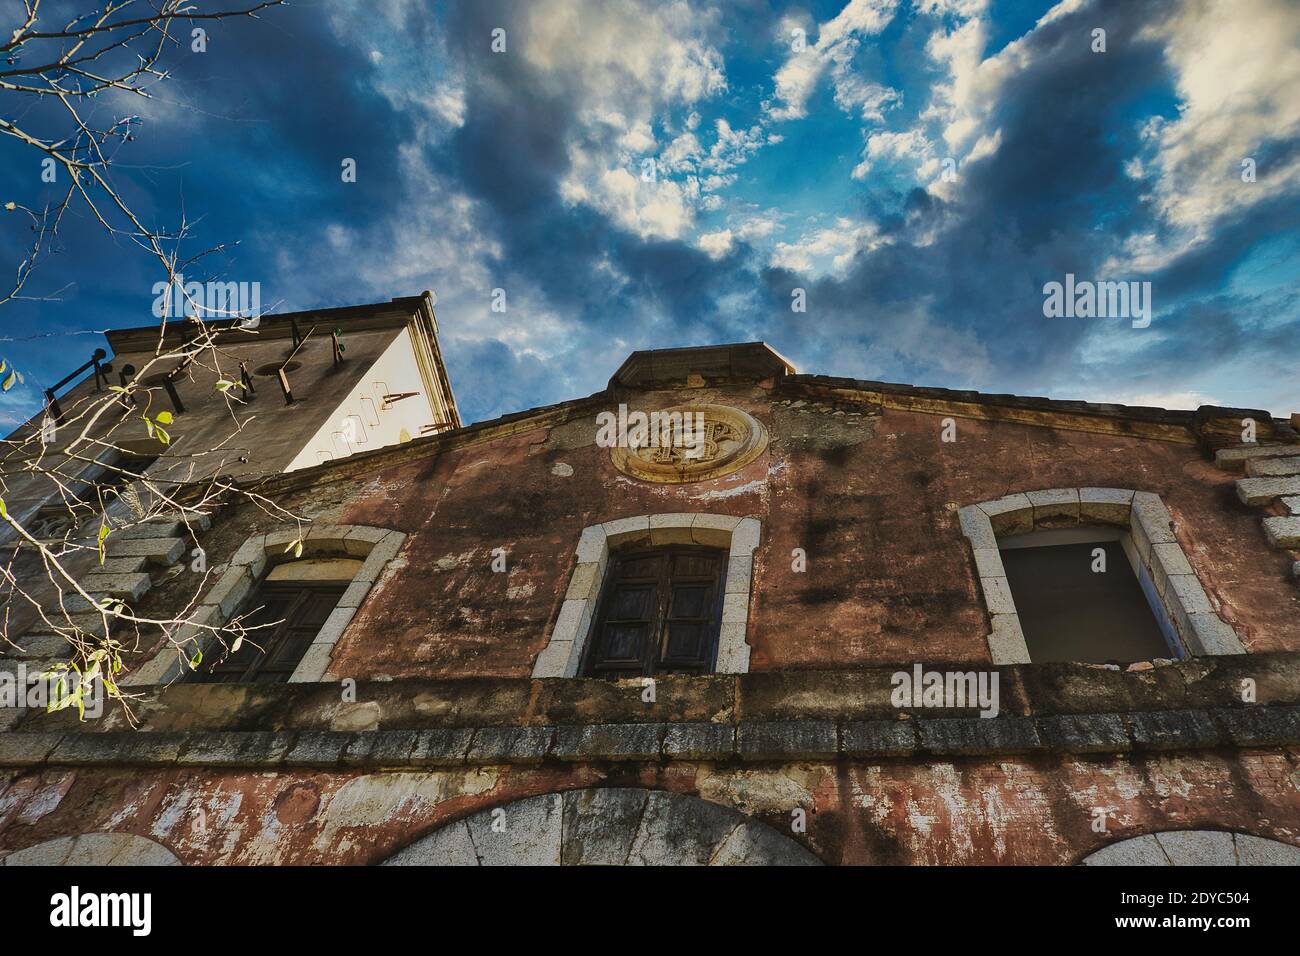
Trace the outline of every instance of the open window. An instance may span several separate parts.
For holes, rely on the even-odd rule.
[[[585,674],[596,677],[621,678],[671,673],[703,674],[713,672],[721,623],[723,588],[726,578],[727,552],[721,549],[682,545],[612,554],[589,643]]]
[[[1150,601],[1128,556],[1136,553],[1120,529],[1098,527],[1028,533],[999,539],[999,550],[1031,662],[1125,663],[1180,656],[1177,634],[1153,590]]]
[[[1086,487],[1049,489],[1015,494],[958,509],[960,524],[973,549],[974,564],[992,628],[987,638],[993,663],[1087,662],[1120,664],[1163,658],[1246,653],[1232,626],[1217,613],[1175,535],[1172,517],[1157,494],[1123,489]]]

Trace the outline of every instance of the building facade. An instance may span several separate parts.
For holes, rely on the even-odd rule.
[[[0,548],[11,554],[10,571],[36,601],[12,600],[7,578],[0,582],[0,654],[35,665],[67,655],[66,626],[100,630],[87,600],[46,570],[35,541],[48,547],[80,581],[91,599],[139,601],[160,572],[187,564],[209,519],[205,509],[158,508],[158,496],[187,488],[210,488],[214,479],[251,481],[461,427],[440,347],[430,293],[384,303],[210,323],[211,339],[187,321],[106,332],[112,358],[103,350],[47,394],[44,411],[8,438],[0,455],[0,493],[8,513],[37,540],[24,542],[13,526],[0,522]],[[114,529],[101,562],[96,540],[101,524]],[[22,635],[21,647],[5,643]]]
[[[1300,444],[1295,421],[1241,408],[1171,411],[950,391],[801,374],[764,344],[634,352],[599,394],[344,457],[246,480],[292,520],[234,498],[195,533],[211,567],[189,620],[197,624],[256,623],[238,648],[195,631],[143,635],[127,657],[128,709],[108,703],[102,717],[12,712],[0,734],[0,862],[451,864],[541,863],[1022,864],[1300,863]],[[140,616],[172,614],[197,588],[184,572],[156,582],[133,606]]]

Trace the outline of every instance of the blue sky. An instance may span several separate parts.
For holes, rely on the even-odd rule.
[[[1015,0],[858,0],[811,3],[566,0],[443,2],[330,0],[271,10],[259,21],[214,25],[206,53],[175,49],[152,100],[101,98],[100,116],[139,114],[137,139],[119,149],[115,180],[149,223],[193,223],[184,252],[225,245],[186,276],[258,282],[275,312],[355,304],[433,290],[452,383],[467,422],[598,391],[630,350],[764,339],[808,372],[1000,392],[1180,407],[1209,403],[1299,412],[1300,6],[1289,0],[1028,3]],[[11,420],[37,408],[40,391],[103,342],[88,330],[148,324],[159,266],[128,244],[107,238],[79,211],[27,290],[40,298],[0,307],[0,354],[24,371],[27,384],[0,398],[0,413]],[[1150,281],[1154,320],[1045,318],[1043,285],[1069,273],[1080,279]],[[0,136],[0,200],[35,206],[48,196],[35,157]],[[5,274],[22,258],[26,225],[0,211],[0,258]],[[0,115],[39,124],[51,118],[0,97]],[[342,182],[342,159],[356,159],[357,182]],[[505,289],[506,312],[492,312],[493,289]],[[1255,182],[1242,181],[1242,160],[1255,161]],[[807,311],[791,311],[793,290],[802,289]],[[1105,30],[1106,52],[1094,52],[1096,29]],[[505,52],[491,49],[496,29],[504,30]]]

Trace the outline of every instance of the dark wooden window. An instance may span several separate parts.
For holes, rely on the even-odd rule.
[[[587,653],[584,672],[590,676],[618,678],[670,673],[711,673],[715,663],[728,555],[722,550],[685,546],[612,554]]]
[[[199,682],[234,683],[275,683],[287,681],[346,589],[346,585],[297,582],[264,582],[258,589],[242,622],[245,627],[273,625],[248,631],[237,651],[223,656],[225,650],[216,646],[212,652],[213,662],[201,664],[193,679]],[[227,648],[232,645],[236,636],[233,632],[224,635]]]

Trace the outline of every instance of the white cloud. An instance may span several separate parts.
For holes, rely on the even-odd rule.
[[[554,77],[578,98],[572,109],[577,121],[568,147],[569,167],[559,189],[564,200],[590,206],[642,238],[679,238],[692,227],[697,210],[708,206],[706,192],[729,184],[724,177],[703,182],[700,170],[721,174],[745,158],[746,143],[718,142],[707,155],[695,131],[700,122],[698,111],[690,108],[726,89],[723,58],[707,37],[717,23],[717,13],[680,1],[664,4],[627,0],[543,0],[529,5],[520,43],[523,57],[544,77]],[[661,150],[655,130],[671,135],[671,118],[688,109],[675,136]],[[654,163],[652,175],[647,175],[646,160]]]
[[[920,129],[913,129],[905,132],[878,132],[870,135],[864,148],[862,161],[854,168],[851,176],[855,179],[864,179],[870,171],[873,164],[880,161],[899,161],[910,158],[920,160],[928,158],[933,150],[932,145]]]
[[[698,247],[715,259],[721,258],[731,250],[733,243],[733,234],[729,229],[700,235],[697,240]]]
[[[558,73],[576,79],[589,104],[601,101],[615,103],[625,110],[634,106],[639,119],[659,104],[676,102],[693,103],[721,92],[726,85],[722,55],[703,36],[715,22],[717,16],[681,0],[664,4],[619,0],[535,0],[525,7],[528,13],[522,53],[531,66],[544,73]]]
[[[859,251],[868,251],[882,245],[875,223],[855,221],[845,217],[837,218],[833,227],[819,229],[804,235],[794,243],[777,243],[771,255],[770,265],[815,277],[828,274],[843,275]]]
[[[1220,405],[1219,400],[1211,396],[1197,391],[1186,390],[1167,392],[1131,392],[1127,393],[1110,391],[1103,396],[1090,399],[1093,401],[1134,406],[1145,406],[1176,410],[1193,410],[1201,405]]]
[[[801,50],[794,50],[776,74],[774,81],[777,104],[769,109],[770,118],[777,121],[801,118],[806,115],[807,102],[823,75],[830,69],[836,90],[836,102],[844,109],[863,108],[864,112],[879,112],[885,101],[877,102],[872,109],[872,95],[878,98],[885,94],[871,94],[871,86],[852,73],[852,61],[859,43],[858,35],[877,35],[892,21],[898,0],[849,0],[839,14],[819,27],[817,41]]]
[[[779,226],[776,212],[755,216],[745,220],[734,228],[737,237],[743,240],[748,241],[765,238],[773,233]]]
[[[1261,201],[1300,190],[1300,155],[1289,153],[1268,161],[1270,143],[1290,141],[1300,135],[1300,8],[1293,0],[1199,0],[1186,3],[1165,21],[1148,29],[1148,36],[1162,41],[1180,103],[1177,117],[1169,120],[1155,118],[1142,129],[1146,149],[1125,168],[1131,177],[1149,177],[1154,208],[1171,233],[1161,241],[1150,235],[1131,239],[1126,250],[1132,267],[1159,268],[1209,239],[1221,219],[1242,214]],[[1242,182],[1242,160],[1250,157],[1256,159],[1256,183]]]
[[[836,85],[835,102],[848,113],[859,109],[862,119],[882,123],[886,111],[900,107],[904,101],[901,91],[876,83],[869,83],[856,74],[845,75]]]
[[[767,138],[761,126],[756,124],[749,129],[733,129],[725,119],[719,118],[715,125],[716,139],[707,158],[701,164],[705,169],[720,173],[725,172],[747,161],[766,143]]]

